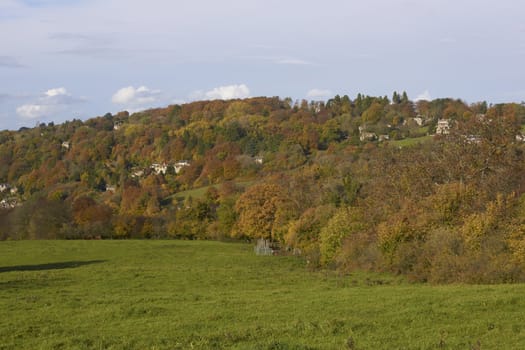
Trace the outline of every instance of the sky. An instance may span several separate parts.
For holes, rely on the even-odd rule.
[[[34,126],[39,123],[88,118],[125,110],[134,111],[203,99],[226,99],[256,96],[276,96],[312,100],[325,100],[337,94],[353,97],[360,93],[376,96],[392,96],[393,91],[406,91],[410,99],[459,98],[469,103],[485,100],[490,103],[525,101],[525,2],[514,0],[237,0],[140,0],[0,0],[0,130]]]

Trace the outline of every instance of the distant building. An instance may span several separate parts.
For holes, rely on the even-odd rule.
[[[116,186],[112,185],[106,184],[105,189],[106,192],[110,192],[115,193],[116,191]]]
[[[465,137],[465,138],[468,144],[469,143],[474,144],[478,144],[482,141],[480,136],[476,135],[469,135]]]
[[[190,166],[190,163],[186,160],[182,160],[177,162],[173,165],[174,167],[176,175],[177,174],[185,167]]]
[[[446,135],[450,133],[450,125],[449,120],[445,119],[439,119],[437,125],[436,130],[436,134],[439,135]]]
[[[63,141],[61,145],[62,148],[69,150],[70,148],[70,142],[68,141]]]
[[[359,138],[361,142],[368,141],[373,141],[377,139],[377,135],[376,134],[371,132],[367,132],[365,126],[359,126]]]
[[[360,133],[360,140],[361,142],[368,141],[373,141],[377,139],[377,135],[375,133],[363,131],[363,132]]]
[[[114,130],[119,130],[123,124],[123,122],[119,120],[117,121],[115,121],[113,127]]]
[[[259,156],[258,156],[254,158],[254,162],[257,164],[261,164],[259,165],[263,164],[263,157]]]
[[[162,174],[165,175],[168,169],[168,165],[165,163],[160,164],[156,163],[155,163],[150,166],[150,168],[158,175]]]
[[[16,208],[14,207],[20,206],[20,204],[16,198],[7,198],[0,201],[0,208],[9,209]]]
[[[132,172],[131,177],[134,178],[140,177],[144,176],[144,172],[145,173],[144,169],[133,169]]]
[[[4,192],[12,188],[11,187],[10,185],[6,183],[2,183],[1,185],[0,183],[0,193]]]

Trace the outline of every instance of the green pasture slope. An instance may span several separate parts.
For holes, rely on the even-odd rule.
[[[0,349],[445,349],[525,349],[525,285],[441,286],[410,284],[395,278],[381,275],[357,274],[343,277],[327,272],[309,272],[301,260],[293,257],[259,257],[254,255],[250,245],[200,241],[33,241],[0,242]]]

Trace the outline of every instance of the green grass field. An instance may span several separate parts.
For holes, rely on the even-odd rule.
[[[386,275],[356,274],[342,277],[328,272],[309,272],[301,260],[293,257],[255,257],[251,245],[197,241],[0,241],[0,349],[386,349],[525,349],[525,285],[441,286],[410,284]]]

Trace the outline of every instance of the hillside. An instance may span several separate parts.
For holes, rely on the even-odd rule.
[[[394,93],[392,99],[359,95],[354,99],[336,96],[325,103],[263,97],[228,101],[202,101],[130,114],[126,112],[89,119],[0,132],[0,239],[94,239],[103,238],[266,239],[281,247],[281,251],[304,255],[311,266],[330,266],[345,270],[356,269],[387,270],[408,275],[416,280],[439,282],[490,282],[523,280],[525,264],[525,212],[523,171],[525,146],[521,132],[525,119],[525,106],[517,104],[468,104],[454,99],[412,102],[403,94]]]

